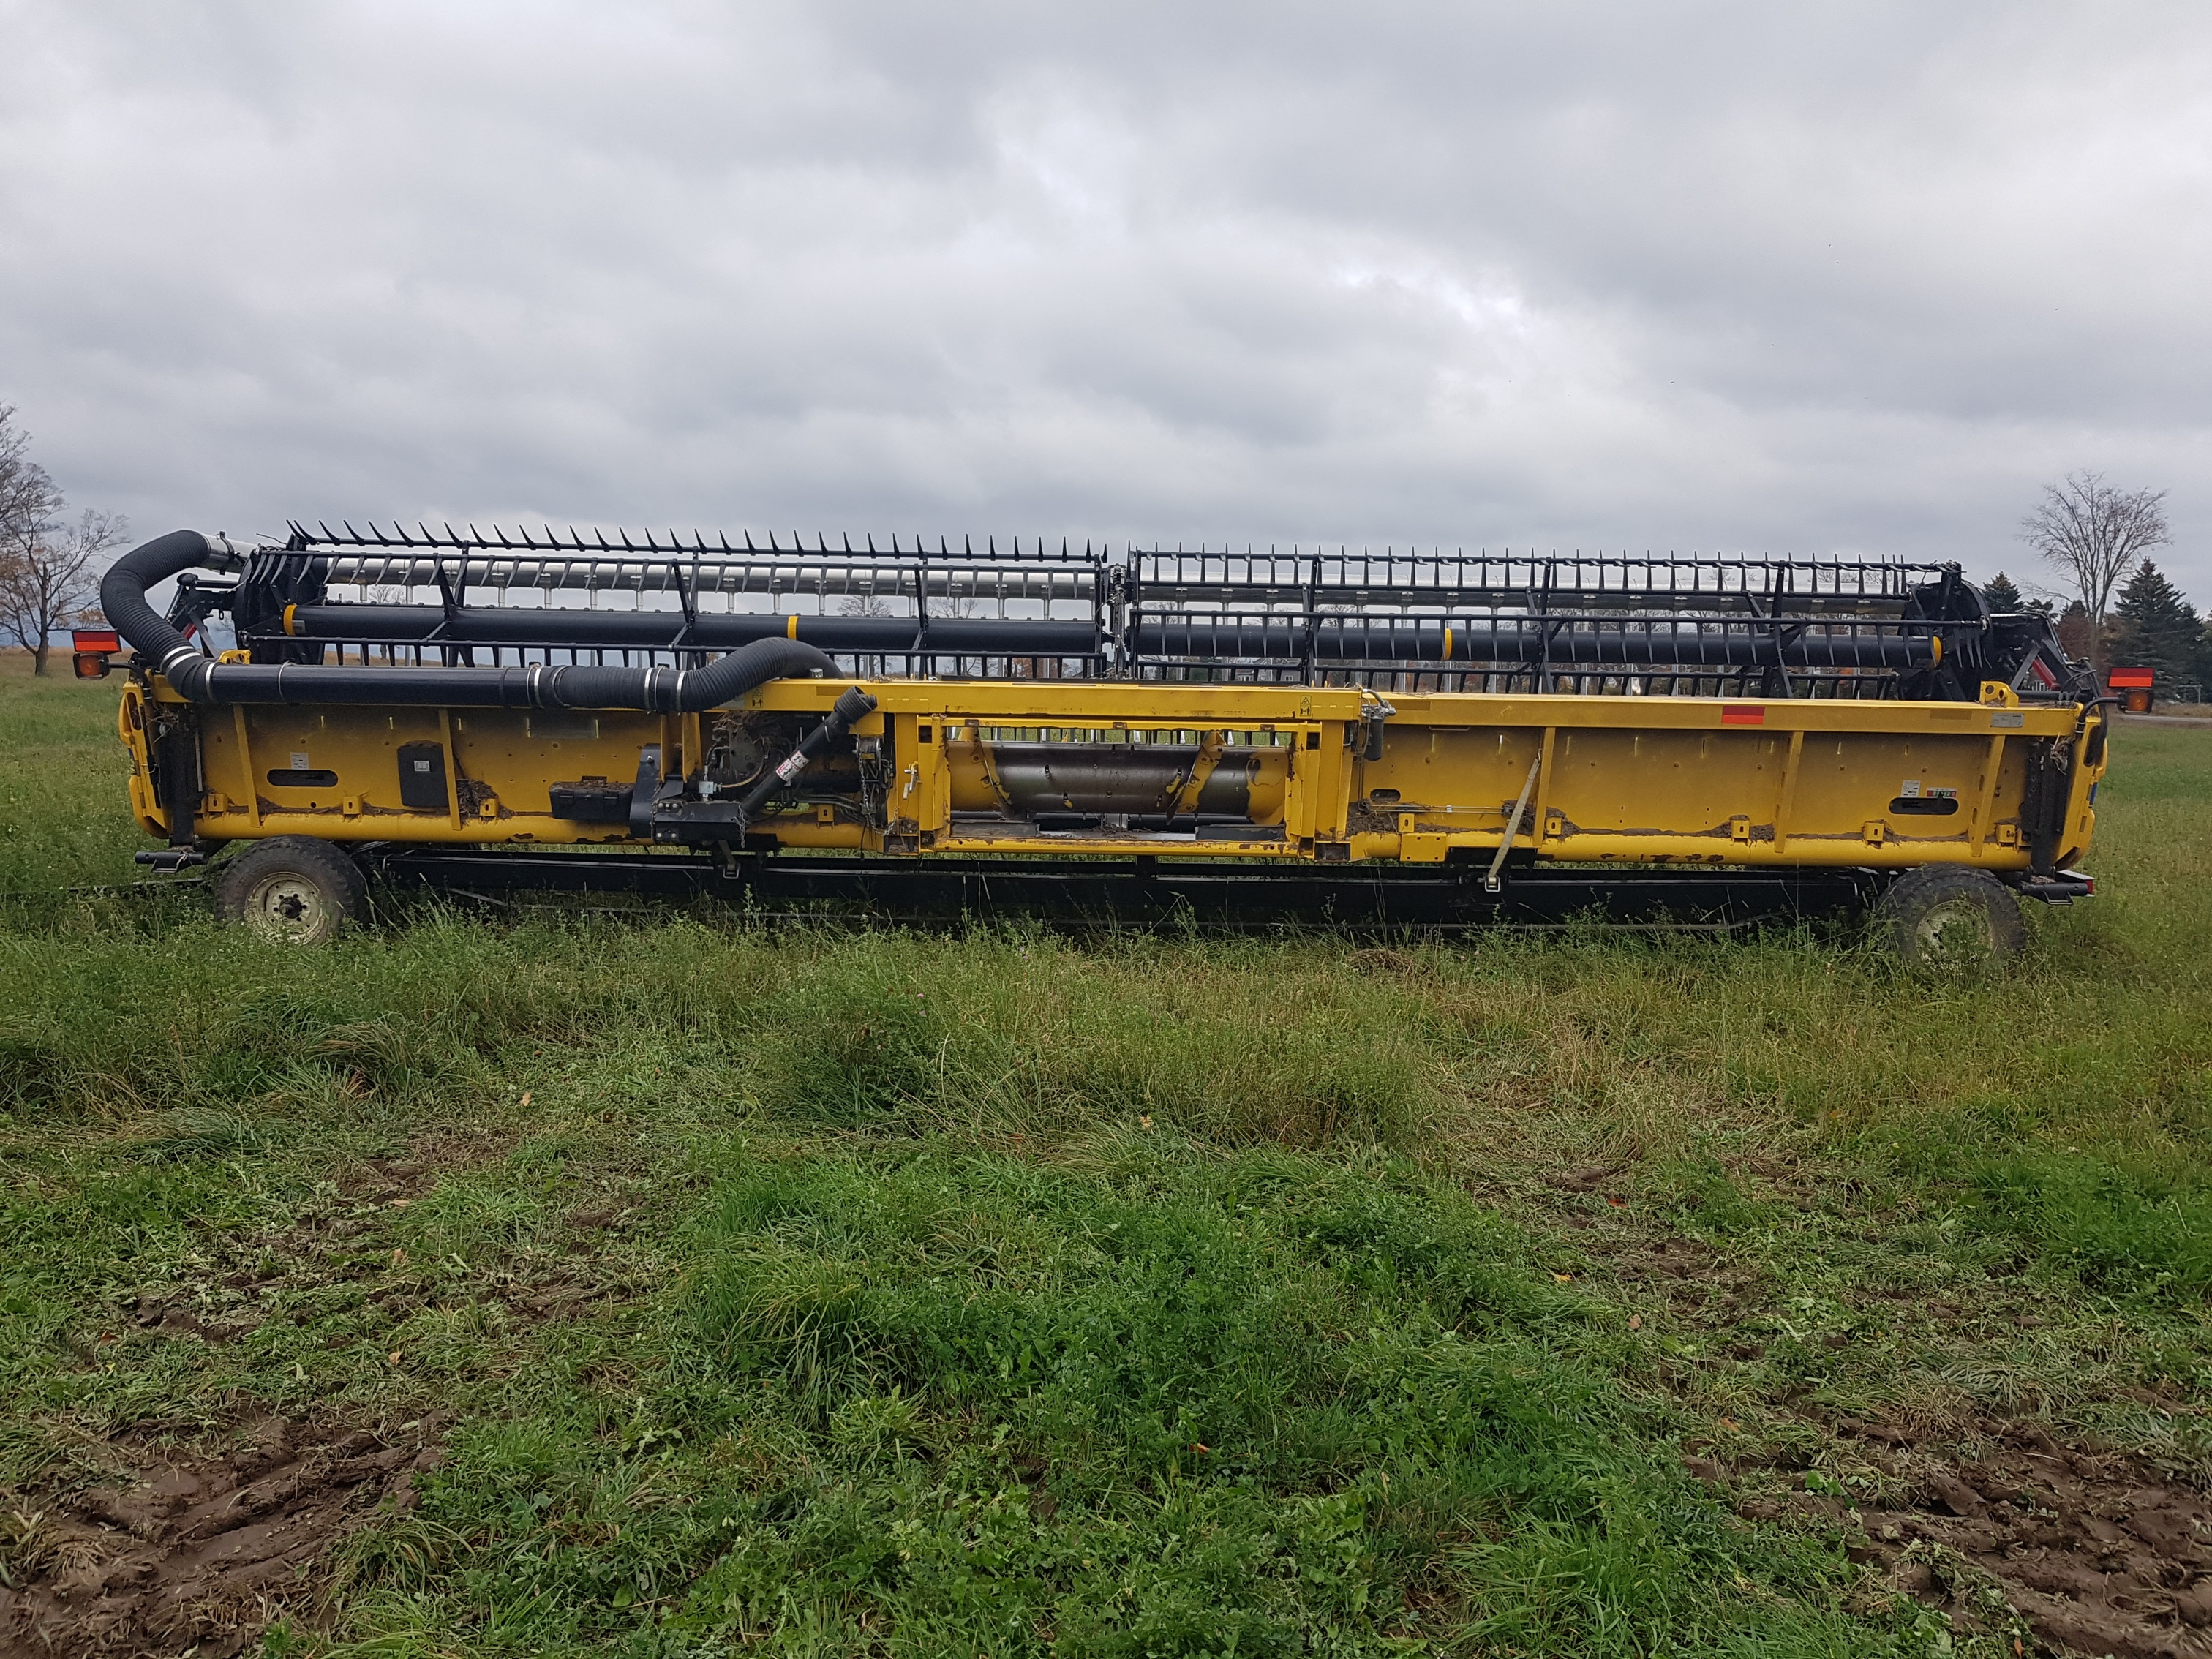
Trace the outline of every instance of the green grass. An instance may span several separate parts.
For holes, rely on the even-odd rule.
[[[484,920],[434,910],[302,956],[215,930],[191,900],[54,891],[131,880],[112,685],[32,684],[15,670],[0,682],[0,891],[33,892],[0,914],[0,1509],[28,1513],[162,1443],[215,1450],[258,1414],[440,1423],[448,1456],[415,1504],[351,1535],[265,1643],[293,1653],[1881,1654],[2011,1653],[1890,1591],[1823,1516],[1746,1521],[1747,1499],[1879,1482],[1832,1425],[1881,1417],[1964,1439],[2019,1413],[2204,1476],[2212,1370],[2212,988],[2198,822],[2212,799],[2212,732],[2124,731],[2104,796],[2094,903],[2035,918],[2028,957],[2004,975],[1949,983],[1906,976],[1844,940],[1512,937],[1387,948],[1332,939],[1071,941],[1018,928],[960,937],[747,929],[713,913]],[[152,1323],[161,1308],[189,1310],[201,1335]],[[1685,1472],[1686,1452],[1725,1467],[1718,1483]],[[19,1538],[0,1573],[37,1566]]]
[[[133,872],[130,854],[144,842],[129,814],[124,788],[130,765],[114,726],[120,680],[80,682],[66,677],[67,657],[52,659],[46,678],[33,678],[27,653],[0,651],[0,895],[35,891],[71,884],[127,880]]]

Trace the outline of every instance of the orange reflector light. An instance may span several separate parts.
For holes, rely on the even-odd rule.
[[[106,655],[98,651],[77,651],[73,655],[75,676],[81,679],[105,678],[110,672],[111,665]]]

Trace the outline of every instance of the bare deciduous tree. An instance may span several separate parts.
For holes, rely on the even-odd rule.
[[[73,623],[88,620],[97,592],[98,556],[128,538],[127,523],[120,516],[87,509],[74,524],[52,524],[19,548],[0,551],[0,629],[33,653],[34,674],[45,675],[54,632]]]
[[[28,458],[29,434],[14,426],[15,407],[0,404],[0,556],[19,550],[52,527],[53,518],[64,503],[62,495],[45,470]]]
[[[2166,492],[2145,489],[2126,493],[2106,485],[2100,473],[2081,471],[2069,474],[2061,484],[2046,486],[2043,502],[2021,522],[2022,539],[2068,578],[2087,617],[2092,653],[2101,653],[2106,620],[2114,592],[2146,552],[2169,543],[2169,532],[2162,505]]]
[[[46,471],[28,457],[29,435],[14,425],[14,407],[0,405],[0,635],[9,636],[33,653],[35,674],[46,673],[53,631],[82,617],[96,591],[96,562],[100,554],[127,538],[127,526],[116,515],[88,511],[72,526],[58,521],[65,498]]]

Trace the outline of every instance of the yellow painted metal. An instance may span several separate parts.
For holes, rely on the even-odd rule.
[[[161,810],[153,791],[150,750],[146,730],[149,699],[139,684],[127,683],[117,709],[118,735],[130,757],[129,797],[133,814],[144,833],[166,836],[169,824],[167,813]]]
[[[754,827],[787,847],[919,853],[1139,854],[1357,861],[1492,855],[1533,764],[1536,784],[1519,840],[1546,860],[1759,866],[1969,864],[2001,871],[2027,867],[2029,837],[2022,826],[2030,745],[2059,739],[2069,796],[2058,865],[2078,861],[2094,829],[2089,792],[2104,769],[2097,710],[2023,706],[2002,686],[1977,704],[1562,696],[1392,695],[1379,758],[1364,757],[1375,694],[1355,689],[1150,682],[888,680],[862,681],[879,707],[855,732],[882,740],[889,782],[882,832],[796,796]],[[558,844],[628,842],[627,829],[552,817],[550,785],[594,777],[627,785],[646,744],[659,744],[670,775],[697,768],[709,738],[700,717],[626,712],[256,706],[230,713],[187,708],[159,678],[126,690],[121,732],[133,756],[132,804],[143,826],[164,834],[167,822],[149,787],[145,710],[197,724],[204,787],[198,832],[214,840],[300,833],[337,840]],[[1195,744],[1206,767],[1235,753],[1254,762],[1250,836],[1200,840],[1144,832],[1041,831],[1011,817],[973,817],[1004,805],[992,749],[1003,741]],[[404,743],[438,743],[446,759],[448,807],[441,812],[400,806],[397,750]],[[850,680],[775,681],[744,700],[750,710],[819,719]],[[289,784],[292,770],[337,775],[336,786]],[[1176,805],[1188,811],[1204,777],[1191,777]]]
[[[233,733],[238,746],[238,766],[246,778],[250,779],[252,773],[252,754],[246,706],[237,705],[233,708]],[[249,788],[243,798],[251,826],[258,830],[260,820],[259,792]]]

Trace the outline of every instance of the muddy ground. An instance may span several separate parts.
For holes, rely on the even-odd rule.
[[[1962,1629],[1996,1624],[1991,1585],[2043,1639],[2088,1654],[2145,1659],[2212,1652],[2212,1502],[2139,1460],[2056,1442],[2043,1424],[2028,1421],[1991,1426],[1970,1462],[1929,1455],[1905,1431],[1881,1425],[1848,1423],[1838,1426],[1868,1441],[1867,1462],[1905,1478],[1918,1501],[1901,1509],[1868,1507],[1851,1516],[1866,1540],[1853,1553],[1883,1565],[1898,1587],[1950,1613]]]
[[[1771,1455],[1725,1460],[1710,1442],[1692,1442],[1683,1467],[1714,1490],[1734,1496],[1745,1519],[1842,1528],[1852,1559],[1877,1571],[1881,1591],[1903,1594],[1947,1613],[1957,1632],[2008,1638],[2023,1656],[2044,1650],[2118,1659],[2212,1659],[2212,1500],[2189,1478],[2032,1417],[1972,1416],[1934,1425],[1873,1420],[1824,1409],[1810,1397],[1779,1401]],[[1584,1234],[1615,1283],[1686,1327],[1733,1338],[1716,1356],[1722,1364],[1758,1361],[1771,1338],[1759,1316],[1773,1310],[1778,1287],[1735,1252],[1680,1232],[1628,1222],[1604,1237],[1605,1222],[1588,1203],[1562,1218]],[[1838,1462],[1873,1473],[1867,1490],[1771,1492],[1773,1480],[1818,1480],[1807,1445],[1823,1442],[1845,1455]],[[1622,1166],[1608,1164],[1551,1176],[1554,1192],[1623,1204]],[[1952,1303],[1921,1301],[1919,1313],[1946,1324],[1966,1311]],[[1868,1289],[1858,1298],[1866,1310],[1895,1293]],[[1831,1332],[1825,1346],[1848,1346],[1850,1337]]]
[[[106,1478],[7,1495],[9,1583],[0,1583],[0,1656],[171,1656],[223,1659],[247,1649],[276,1617],[313,1626],[322,1619],[331,1547],[374,1517],[412,1507],[414,1475],[440,1461],[436,1416],[392,1425],[262,1416],[185,1448],[160,1424],[125,1431],[86,1452],[82,1461],[110,1471]],[[343,1176],[337,1206],[301,1217],[278,1236],[219,1249],[202,1285],[176,1284],[147,1294],[100,1340],[100,1352],[127,1352],[131,1340],[194,1340],[217,1346],[245,1338],[265,1320],[258,1293],[295,1277],[359,1277],[359,1264],[339,1259],[365,1231],[360,1211],[420,1196],[441,1161],[419,1144],[409,1158],[374,1160]]]
[[[109,1449],[125,1473],[17,1513],[15,1588],[0,1588],[0,1656],[171,1655],[194,1649],[196,1659],[226,1659],[244,1650],[277,1615],[313,1625],[320,1613],[322,1577],[318,1569],[333,1544],[374,1516],[403,1511],[413,1504],[413,1476],[438,1462],[437,1424],[427,1420],[383,1429],[266,1419],[246,1426],[239,1447],[221,1455],[143,1455],[133,1460],[126,1445]]]

